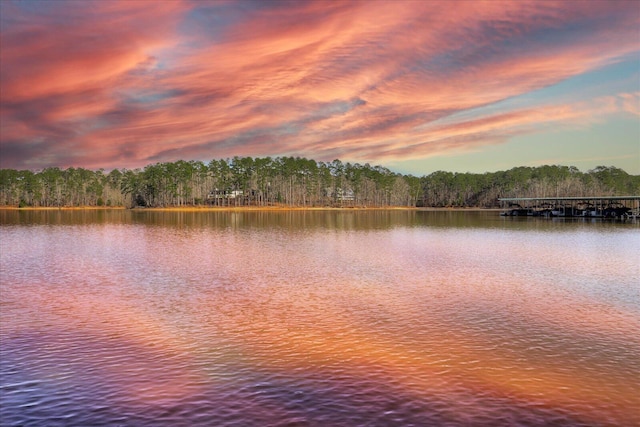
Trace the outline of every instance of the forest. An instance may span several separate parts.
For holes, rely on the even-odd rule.
[[[91,170],[80,168],[47,168],[39,171],[0,169],[0,206],[31,207],[77,207],[81,206],[114,207],[255,206],[326,207],[390,207],[394,206],[457,207],[499,207],[498,197],[550,197],[640,195],[640,175],[630,175],[620,168],[603,166],[584,172],[572,166],[516,167],[506,171],[479,173],[458,173],[439,171],[420,177],[395,173],[385,167],[339,161],[324,162],[298,157],[235,157],[230,159],[214,159],[207,163],[199,161],[183,161],[157,163],[138,169]]]

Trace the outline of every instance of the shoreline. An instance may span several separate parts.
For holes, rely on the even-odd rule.
[[[453,212],[466,211],[500,211],[504,209],[498,208],[466,207],[421,207],[399,206],[375,207],[328,207],[264,206],[193,206],[171,207],[146,207],[126,208],[121,206],[115,207],[82,206],[78,207],[32,207],[0,206],[0,210],[13,211],[94,211],[123,210],[141,212],[147,211],[160,212],[275,212],[300,211],[389,211],[393,210],[398,211],[434,211],[445,212],[449,211]]]
[[[31,211],[63,211],[86,210],[126,210],[126,207],[107,207],[91,206],[69,207],[28,207],[6,206],[0,206],[0,210]]]

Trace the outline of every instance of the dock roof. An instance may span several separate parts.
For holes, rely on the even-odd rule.
[[[561,197],[527,197],[505,198],[500,198],[497,200],[506,202],[521,201],[623,201],[640,200],[640,196],[583,196]]]

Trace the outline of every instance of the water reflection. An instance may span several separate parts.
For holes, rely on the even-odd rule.
[[[308,211],[283,210],[279,211],[206,211],[172,210],[166,211],[138,209],[136,210],[46,210],[42,211],[28,210],[0,210],[0,223],[9,223],[26,225],[31,224],[68,225],[100,223],[136,223],[166,227],[188,227],[239,228],[320,228],[344,230],[353,229],[378,229],[419,224],[424,220],[413,210],[383,210],[365,211],[361,210],[343,211],[330,210]]]
[[[507,222],[485,213],[400,211],[344,212],[203,212],[105,211],[98,215],[88,212],[48,212],[43,219],[33,212],[2,221],[0,263],[2,289],[0,313],[0,417],[6,425],[465,425],[639,425],[640,355],[639,231],[635,226],[612,224],[591,228],[572,222],[560,231],[556,222]]]
[[[65,210],[56,209],[46,210],[13,209],[9,210],[0,209],[0,224],[41,225],[137,224],[154,225],[164,227],[194,227],[243,229],[282,228],[298,229],[377,230],[399,227],[490,228],[547,230],[556,231],[579,228],[640,228],[640,221],[620,221],[573,218],[510,218],[500,217],[496,211],[414,210],[277,210],[273,211],[263,210],[236,211],[220,210],[170,210],[166,211],[145,209]]]

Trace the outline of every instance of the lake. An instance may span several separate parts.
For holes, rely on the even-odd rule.
[[[401,211],[202,211],[196,212],[128,210],[82,211],[0,211],[0,425],[5,426],[297,426],[640,426],[640,227],[637,221],[620,222],[576,219],[503,218],[497,212]]]

